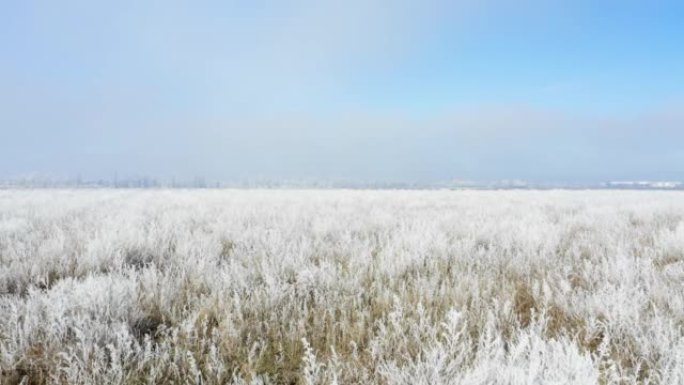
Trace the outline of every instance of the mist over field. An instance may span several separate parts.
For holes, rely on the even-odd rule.
[[[372,384],[684,384],[684,195],[680,192],[630,191],[454,191],[252,190],[5,190],[0,192],[0,379],[1,384]]]

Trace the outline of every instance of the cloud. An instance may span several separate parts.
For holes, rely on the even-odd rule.
[[[270,1],[189,2],[180,0],[100,2],[73,0],[61,2],[35,0],[24,2],[7,17],[9,42],[23,48],[1,54],[4,76],[54,87],[52,92],[57,93],[63,88],[79,89],[85,94],[112,87],[134,89],[150,98],[175,98],[200,99],[206,105],[215,104],[217,108],[234,105],[250,108],[277,108],[293,103],[290,99],[308,100],[329,97],[344,87],[344,81],[362,69],[391,67],[422,48],[439,28],[467,23],[486,8],[503,1],[490,2],[429,0],[423,2],[379,0],[322,1],[300,0],[282,2]]]
[[[520,103],[483,103],[417,113],[390,106],[381,111],[362,102],[355,103],[349,80],[362,71],[365,76],[388,71],[425,48],[432,35],[442,33],[456,40],[461,29],[452,25],[490,27],[478,19],[486,14],[488,23],[529,13],[542,2],[429,0],[425,2],[380,0],[261,2],[122,1],[109,3],[75,0],[62,2],[38,1],[22,2],[0,17],[0,43],[11,48],[0,53],[0,176],[31,171],[108,177],[114,173],[188,176],[201,175],[221,179],[258,175],[274,177],[335,177],[429,181],[454,178],[595,179],[655,175],[684,179],[680,169],[683,117],[678,105],[634,116],[612,116],[606,113],[582,114]],[[420,95],[408,99],[419,103]]]
[[[684,175],[679,167],[684,159],[679,143],[684,142],[684,115],[676,105],[651,111],[630,118],[605,114],[581,114],[523,104],[477,105],[460,105],[427,114],[416,115],[402,110],[374,110],[308,111],[256,113],[252,111],[194,114],[182,110],[171,110],[133,94],[111,93],[93,99],[45,97],[40,114],[34,114],[31,98],[38,91],[24,90],[24,97],[3,101],[2,127],[20,127],[10,131],[4,130],[0,151],[0,173],[6,176],[33,171],[60,175],[79,173],[85,176],[108,177],[117,172],[121,175],[153,175],[161,177],[191,177],[198,175],[220,179],[231,179],[261,176],[277,179],[298,178],[344,178],[362,180],[396,180],[425,182],[458,178],[482,180],[519,178],[540,181],[592,181],[651,178],[684,179]]]

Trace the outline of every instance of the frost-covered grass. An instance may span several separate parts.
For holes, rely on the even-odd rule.
[[[557,191],[333,191],[205,190],[201,191],[39,190],[0,192],[0,384],[226,384],[684,384],[684,194],[675,192]]]

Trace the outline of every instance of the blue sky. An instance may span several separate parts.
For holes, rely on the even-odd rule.
[[[575,1],[443,0],[263,1],[9,1],[2,3],[0,27],[0,178],[34,175],[65,177],[108,178],[117,175],[234,180],[250,178],[430,182],[458,179],[485,181],[503,179],[574,183],[624,179],[684,179],[684,31],[684,4],[674,1]]]

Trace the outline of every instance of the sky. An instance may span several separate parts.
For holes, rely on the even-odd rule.
[[[615,180],[684,180],[684,4],[680,1],[497,0],[195,1],[6,0],[0,4],[0,179],[33,176],[99,178],[150,176],[164,180],[202,177],[212,180],[330,180],[429,183],[457,180],[488,181],[517,179],[543,183],[593,183]]]

